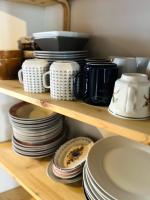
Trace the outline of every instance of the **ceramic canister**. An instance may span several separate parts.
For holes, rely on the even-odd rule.
[[[50,94],[53,99],[62,100],[73,100],[75,99],[73,87],[73,80],[76,74],[79,72],[80,68],[79,64],[73,61],[56,61],[55,63],[54,61],[50,67],[50,71],[46,73],[43,75],[43,79],[44,87],[46,88],[50,88]],[[50,85],[47,85],[46,80],[48,74],[50,77]]]
[[[147,75],[143,74],[133,73],[122,74],[121,78],[116,81],[113,96],[111,102],[109,106],[109,111],[113,114],[124,118],[135,119],[146,119],[150,117],[150,82],[148,79]]]
[[[137,71],[137,65],[136,58],[134,57],[114,57],[112,60],[113,63],[117,64],[118,68],[118,78],[120,78],[123,73],[136,73]]]
[[[28,59],[23,63],[22,68],[18,73],[18,77],[21,84],[22,83],[24,86],[24,91],[34,93],[41,93],[46,92],[46,90],[43,85],[43,74],[49,70],[49,65],[48,61],[47,61],[43,59]]]
[[[146,70],[150,59],[149,57],[136,57],[137,67],[137,72],[140,73],[146,74]]]

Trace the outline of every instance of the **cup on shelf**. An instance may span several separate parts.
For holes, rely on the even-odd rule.
[[[74,93],[76,98],[85,101],[86,103],[98,106],[108,106],[111,100],[112,95],[113,93],[114,85],[118,75],[118,68],[116,64],[107,62],[98,61],[96,62],[87,62],[84,68],[81,72],[77,74],[74,80]],[[82,90],[82,92],[79,92],[77,82],[82,81],[83,85]]]
[[[45,88],[50,88],[50,94],[53,99],[60,100],[73,100],[75,99],[73,87],[73,79],[80,69],[80,67],[78,63],[73,61],[56,61],[51,64],[49,72],[46,72],[43,76],[43,84]],[[47,76],[51,77],[50,78],[50,85],[47,84]]]
[[[137,67],[136,58],[134,57],[114,57],[113,59],[112,57],[112,62],[116,64],[117,64],[119,70],[118,74],[118,78],[120,78],[123,73],[136,73],[137,71]]]
[[[127,73],[122,75],[120,79],[117,80],[115,84],[113,96],[111,102],[109,106],[109,110],[113,115],[124,118],[129,119],[142,119],[142,120],[146,119],[150,117],[150,82],[148,79],[147,75],[138,73]]]
[[[150,60],[150,58],[148,57],[136,57],[137,67],[137,72],[140,73],[146,74],[146,71],[148,64]]]
[[[149,61],[146,69],[146,73],[148,77],[149,81],[150,79],[150,61]]]
[[[46,92],[46,90],[43,85],[43,74],[49,70],[49,65],[48,61],[40,59],[31,59],[27,60],[23,63],[22,68],[18,73],[18,77],[21,84],[22,83],[24,86],[24,91],[32,93],[41,93]]]

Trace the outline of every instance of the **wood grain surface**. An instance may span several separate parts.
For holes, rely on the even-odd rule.
[[[10,173],[20,184],[25,190],[31,194],[35,199],[40,200],[84,200],[84,196],[83,191],[81,184],[69,185],[62,184],[54,181],[47,176],[46,169],[47,169],[50,158],[44,159],[40,159],[38,160],[16,155],[12,150],[10,141],[6,143],[1,143],[0,146],[0,165]]]
[[[32,196],[21,187],[18,187],[16,188],[3,193],[0,193],[0,200],[35,200]]]
[[[0,80],[0,92],[7,95],[18,98],[19,99],[36,105],[41,107],[46,108],[74,119],[81,121],[94,126],[111,132],[140,142],[149,143],[150,141],[150,120],[138,121],[136,121],[120,119],[111,115],[107,110],[107,108],[103,107],[98,107],[86,104],[82,102],[78,101],[59,101],[53,100],[50,98],[50,94],[46,93],[40,94],[33,94],[24,92],[23,87],[17,80]]]

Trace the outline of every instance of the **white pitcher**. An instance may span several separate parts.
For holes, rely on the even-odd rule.
[[[148,79],[147,75],[143,74],[133,73],[129,73],[127,74],[123,74],[120,79],[117,80],[115,84],[113,96],[111,102],[109,106],[109,111],[113,114],[124,118],[135,119],[146,119],[150,117],[150,82]]]

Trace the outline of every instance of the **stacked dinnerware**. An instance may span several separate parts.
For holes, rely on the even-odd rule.
[[[9,115],[13,130],[13,139],[12,137],[13,150],[17,153],[21,155],[27,156],[35,158],[40,158],[49,156],[55,153],[55,152],[59,147],[65,140],[66,138],[66,134],[64,130],[63,129],[63,117],[60,115],[53,112],[25,102],[22,102],[17,104],[10,108]]]
[[[85,194],[88,200],[145,200],[149,200],[150,196],[150,192],[149,188],[150,182],[150,176],[149,172],[150,162],[150,148],[147,146],[130,140],[119,136],[114,136],[99,141],[92,147],[88,155],[86,163],[84,167],[83,174],[83,183]]]
[[[53,161],[51,161],[48,167],[47,173],[49,177],[50,177],[57,181],[67,184],[76,182],[82,179],[82,174],[83,166],[87,157],[89,151],[93,144],[93,141],[90,139],[86,137],[78,137],[67,142],[58,149],[54,157]]]
[[[85,60],[88,56],[88,51],[83,50],[81,51],[34,51],[34,57],[40,59],[46,59],[50,64],[55,61],[62,60],[66,60],[70,61],[69,60],[78,62],[79,65],[83,66],[85,64]]]

